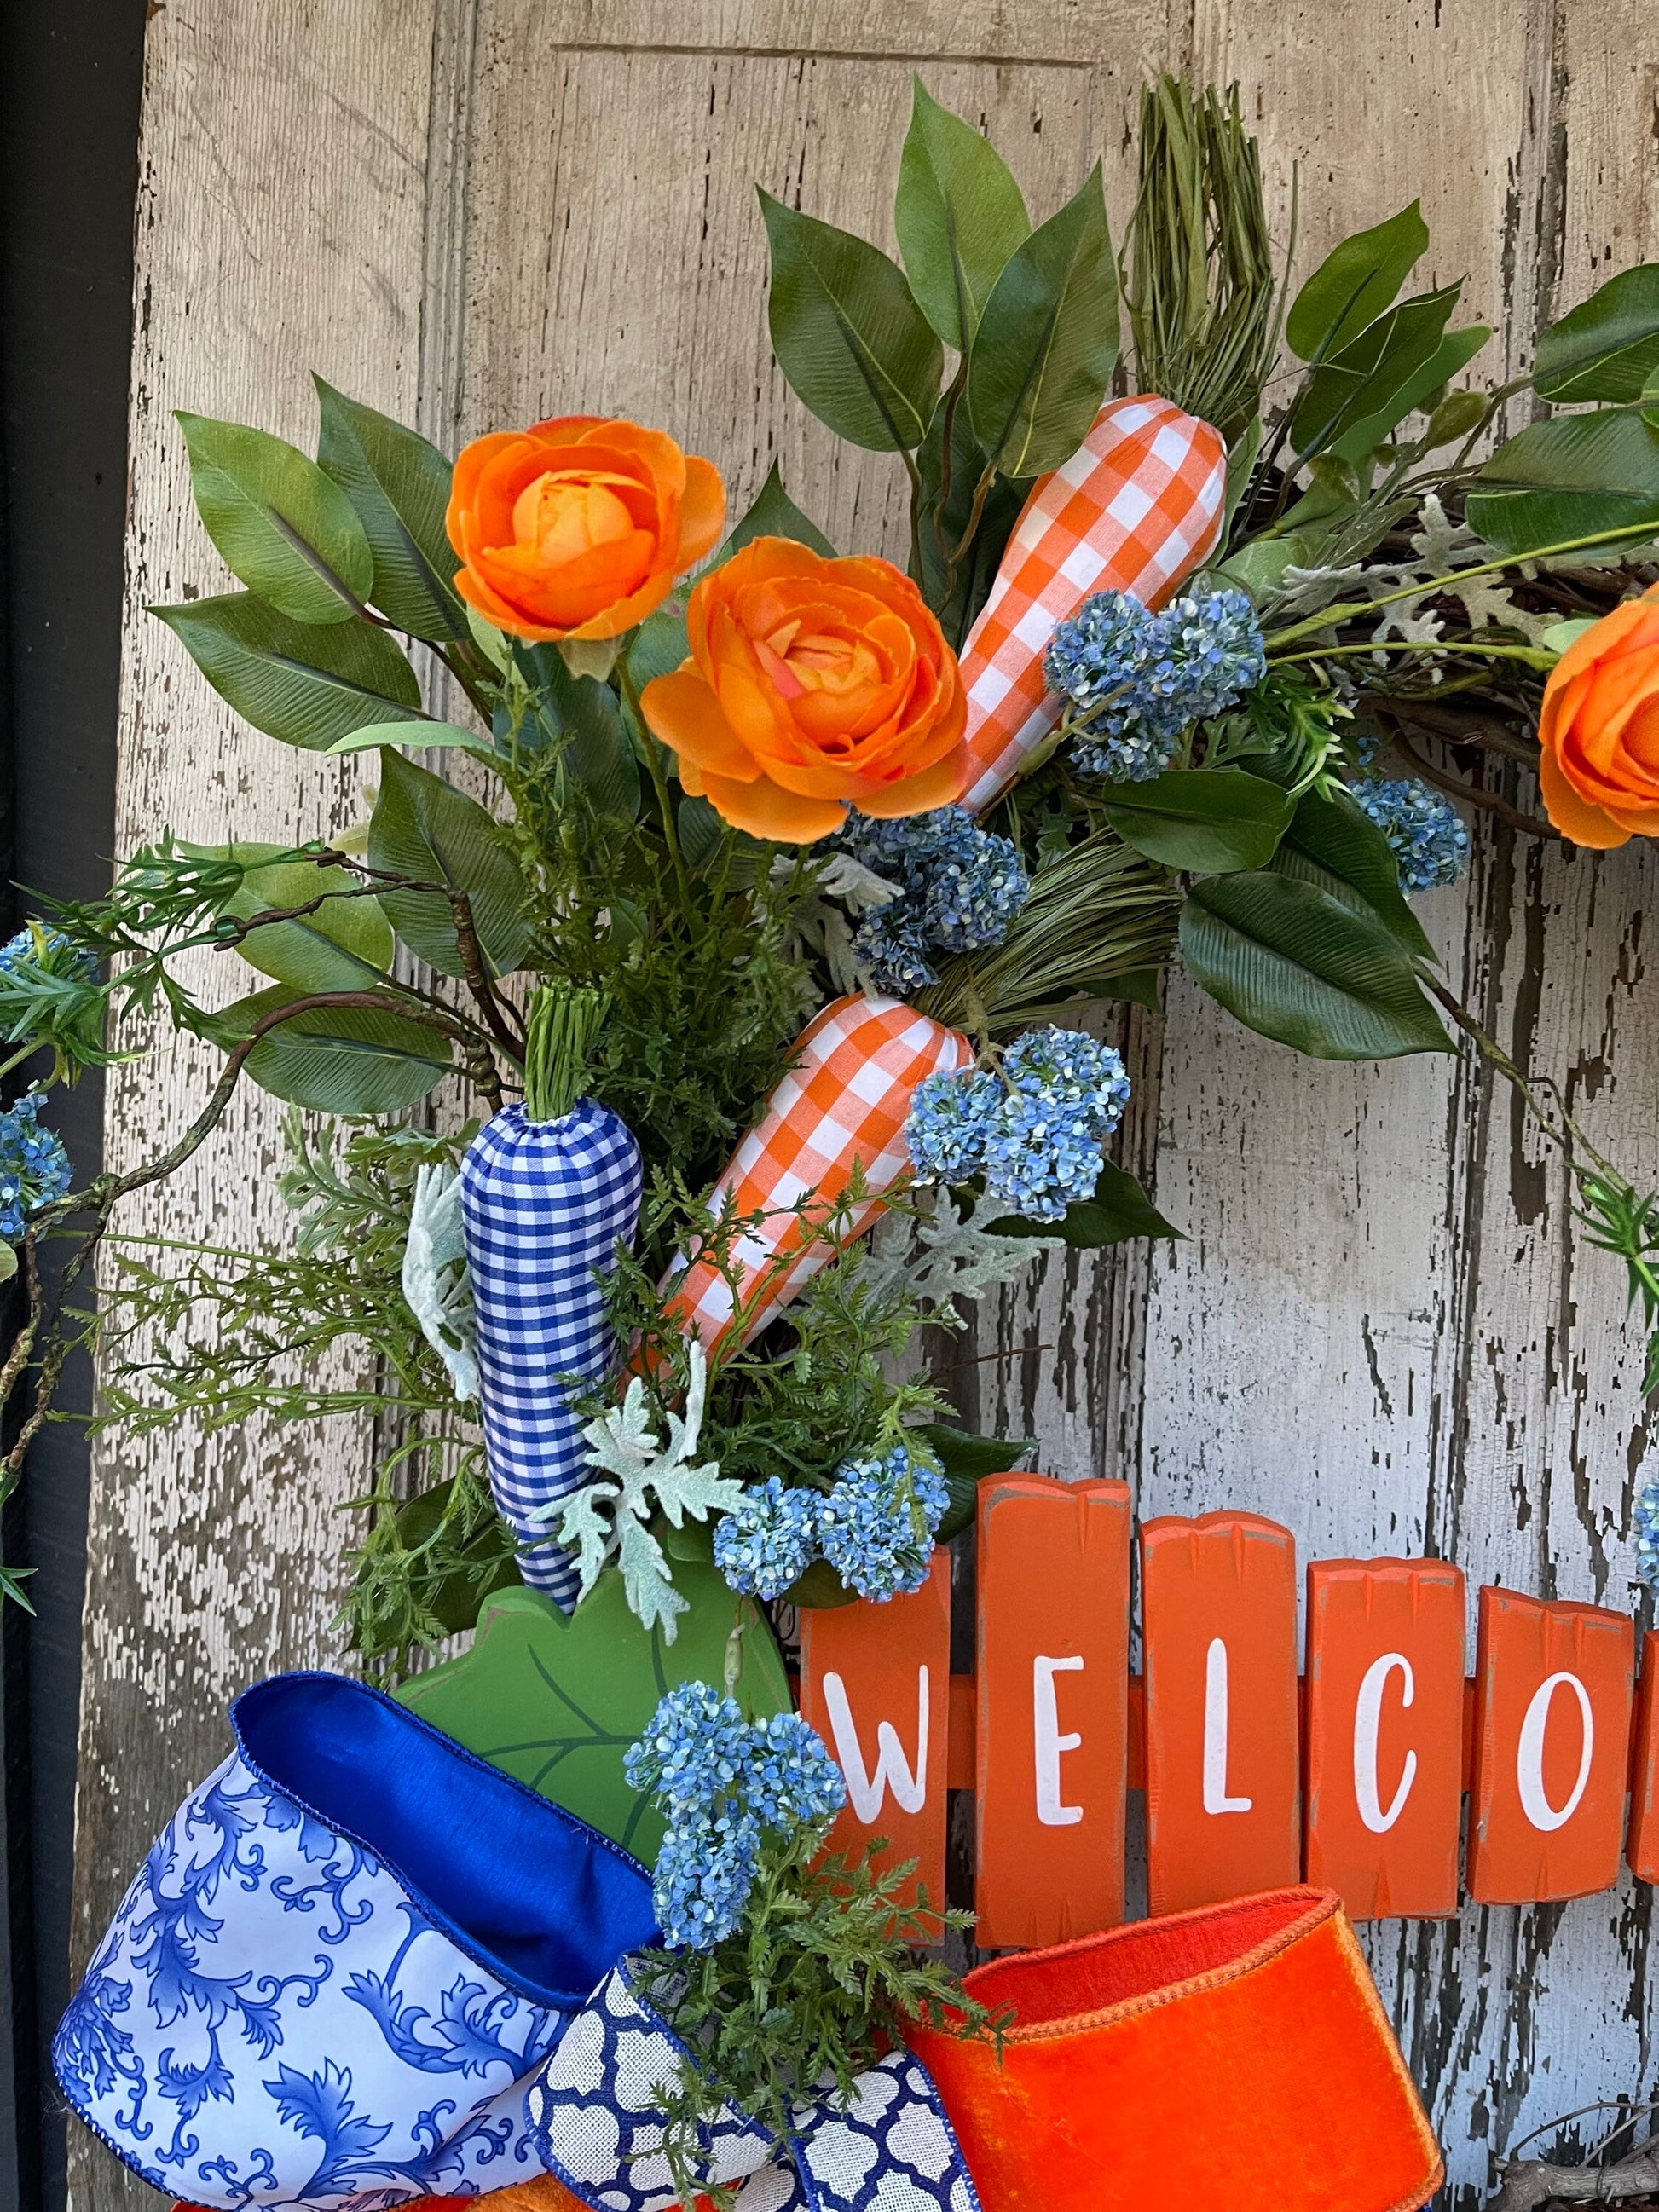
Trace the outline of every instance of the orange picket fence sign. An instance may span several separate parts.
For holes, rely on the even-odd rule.
[[[1043,1947],[1114,1926],[1123,1919],[1127,1746],[1130,1500],[1127,1485],[1103,1480],[1062,1485],[1040,1476],[984,1479],[978,1492],[976,1943],[986,1948]]]
[[[826,1850],[857,1856],[873,1838],[887,1839],[878,1863],[884,1866],[915,1858],[919,1868],[905,1894],[914,1899],[919,1882],[934,1907],[944,1905],[947,1770],[950,1730],[950,1557],[943,1548],[935,1552],[927,1581],[918,1592],[878,1603],[863,1601],[830,1609],[801,1610],[801,1711],[828,1747],[848,1784],[848,1803],[829,1832]]]
[[[1304,1771],[1306,1880],[1338,1892],[1352,1919],[1447,1916],[1457,1911],[1459,1832],[1463,1779],[1462,1737],[1465,1584],[1462,1571],[1444,1561],[1316,1561],[1308,1566]]]
[[[1630,1818],[1626,1857],[1632,1873],[1645,1882],[1659,1882],[1659,1632],[1647,1631],[1641,1640],[1641,1669],[1630,1777]]]
[[[1467,1888],[1480,1903],[1526,1903],[1567,1899],[1613,1887],[1617,1881],[1625,1813],[1634,1669],[1634,1624],[1629,1617],[1592,1606],[1534,1601],[1503,1589],[1482,1588],[1480,1591],[1475,1724]]]
[[[1296,1883],[1300,1873],[1295,1540],[1285,1528],[1255,1515],[1214,1513],[1193,1520],[1169,1516],[1147,1522],[1140,1532],[1146,1697],[1147,1859],[1149,1908],[1154,1916]]]

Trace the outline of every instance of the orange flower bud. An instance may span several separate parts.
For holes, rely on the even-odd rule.
[[[757,836],[807,843],[839,828],[850,802],[869,816],[899,817],[928,811],[957,799],[968,778],[964,697],[956,657],[915,585],[889,562],[875,557],[826,558],[791,539],[759,538],[693,587],[687,612],[690,656],[678,671],[647,684],[641,705],[652,732],[678,755],[685,790],[708,798],[726,820]]]
[[[454,582],[462,598],[498,629],[526,640],[601,639],[617,637],[650,615],[667,596],[675,578],[714,549],[725,524],[725,490],[720,474],[708,459],[684,454],[672,437],[619,420],[574,416],[541,422],[526,431],[493,434],[469,443],[455,463],[447,520],[449,540],[464,563]]]

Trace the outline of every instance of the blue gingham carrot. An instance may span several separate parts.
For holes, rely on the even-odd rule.
[[[576,1603],[580,1581],[570,1558],[549,1539],[544,1508],[580,1488],[586,1473],[578,1424],[568,1401],[572,1376],[600,1382],[613,1367],[615,1349],[600,1287],[622,1242],[630,1243],[637,1227],[643,1167],[635,1135],[614,1112],[590,1098],[575,1097],[575,1071],[601,1015],[593,995],[543,993],[532,1012],[526,1099],[495,1115],[473,1139],[460,1166],[463,1231],[477,1318],[480,1397],[492,1491],[499,1510],[529,1548],[518,1560],[524,1579],[568,1610]]]

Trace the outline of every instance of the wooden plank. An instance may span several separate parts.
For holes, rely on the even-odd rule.
[[[1062,1486],[1042,1476],[988,1478],[979,1490],[975,1935],[981,1948],[1036,1948],[1067,1941],[1117,1924],[1124,1917],[1130,1580],[1130,1499],[1127,1485],[1107,1481]]]
[[[359,773],[288,750],[245,727],[217,699],[145,605],[227,588],[191,507],[175,406],[253,422],[308,444],[315,433],[311,368],[375,405],[408,415],[416,406],[432,14],[419,0],[379,0],[320,11],[295,0],[173,0],[149,17],[137,222],[137,313],[131,417],[132,488],[117,836],[125,854],[168,824],[189,838],[325,836],[360,812]],[[210,1438],[188,1423],[149,1439],[106,1435],[94,1451],[76,1846],[76,1969],[179,1796],[224,1755],[226,1704],[248,1680],[283,1666],[339,1663],[334,1616],[349,1526],[335,1510],[364,1485],[366,1426],[349,1420],[297,1444],[259,1427]],[[281,1108],[250,1087],[222,1130],[179,1177],[122,1217],[121,1228],[240,1244],[281,1233],[286,1212],[275,1190]],[[106,1120],[107,1164],[118,1170],[149,1155],[197,1111],[221,1060],[206,1047],[167,1041],[157,1056],[111,1070]],[[70,2133],[72,2203],[84,2212],[157,2201],[78,2127]]]

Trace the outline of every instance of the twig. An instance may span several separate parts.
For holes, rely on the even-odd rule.
[[[1555,2203],[1614,2203],[1659,2192],[1659,2159],[1645,2148],[1610,2167],[1564,2167],[1540,2161],[1512,2160],[1503,2163],[1503,2184],[1489,2212],[1538,2212],[1536,2209]]]

